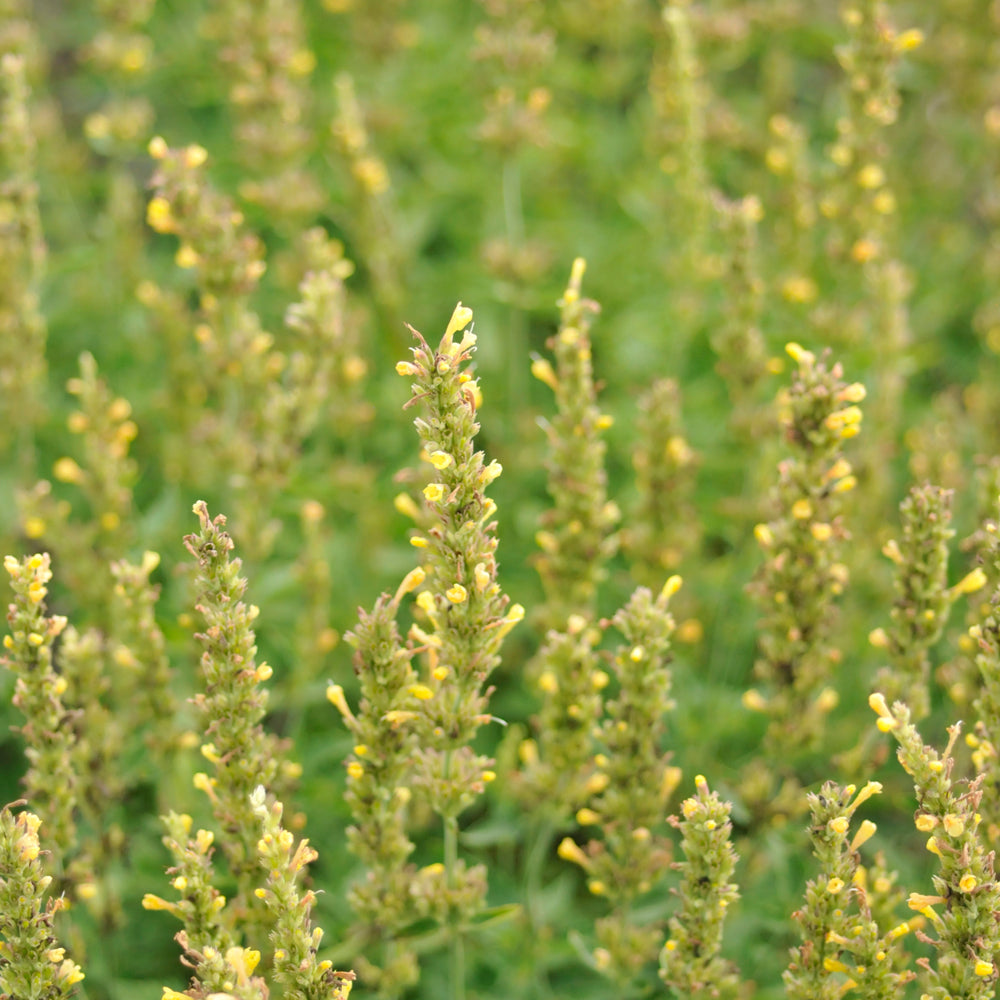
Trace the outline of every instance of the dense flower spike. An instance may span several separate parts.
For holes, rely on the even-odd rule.
[[[605,564],[617,549],[618,539],[614,529],[621,517],[617,505],[607,499],[607,478],[604,465],[606,446],[601,436],[611,422],[597,407],[589,333],[591,318],[600,308],[598,304],[580,296],[585,261],[576,259],[568,285],[559,304],[561,311],[559,331],[547,342],[555,357],[555,368],[542,358],[534,360],[533,373],[553,389],[558,411],[549,424],[548,488],[555,505],[543,515],[537,541],[542,551],[535,561],[546,591],[546,626],[563,629],[570,613],[595,617],[597,605],[597,586],[606,574]]]
[[[872,422],[881,432],[862,442],[864,465],[878,465],[895,454],[895,435],[900,425],[901,404],[912,338],[907,305],[912,283],[898,251],[896,196],[888,166],[887,132],[897,120],[902,102],[896,78],[901,55],[920,44],[920,32],[899,32],[891,22],[890,5],[880,0],[842,0],[839,6],[847,40],[835,50],[844,75],[842,87],[844,110],[837,122],[836,140],[828,147],[829,175],[819,209],[831,223],[826,250],[839,264],[845,285],[855,288],[856,303],[844,308],[852,293],[845,295],[841,309],[828,311],[819,329],[828,344],[856,350],[875,340],[879,345],[881,364],[870,384],[873,402]],[[882,477],[873,477],[873,498],[881,491]]]
[[[189,374],[197,387],[181,386],[196,402],[195,413],[182,413],[198,446],[186,459],[186,466],[204,467],[207,456],[227,471],[228,486],[236,489],[239,502],[238,516],[255,551],[268,552],[276,529],[269,503],[288,478],[303,440],[315,429],[330,398],[336,397],[349,416],[345,423],[356,427],[366,412],[354,395],[366,370],[348,314],[344,285],[354,266],[344,258],[342,246],[319,229],[310,230],[300,243],[304,272],[299,288],[301,299],[287,310],[288,351],[279,350],[274,336],[265,329],[250,300],[266,270],[263,242],[245,227],[242,213],[207,181],[205,170],[208,154],[200,145],[171,150],[161,138],[150,142],[150,154],[158,165],[153,177],[154,194],[147,206],[147,223],[158,233],[176,235],[180,241],[175,260],[179,267],[194,270],[200,305],[193,331],[202,357]],[[154,288],[149,298],[155,302],[163,298]]]
[[[310,913],[317,894],[310,889],[303,891],[299,884],[305,873],[306,866],[317,859],[319,853],[303,838],[296,844],[294,835],[282,826],[282,804],[274,801],[268,803],[265,789],[259,785],[251,795],[251,805],[261,824],[261,836],[257,844],[260,865],[268,872],[267,886],[256,890],[272,915],[274,924],[270,937],[274,945],[274,977],[281,985],[288,1000],[346,1000],[355,977],[353,973],[335,971],[330,961],[317,959],[317,950],[323,936],[322,928],[312,926]],[[255,951],[246,965],[249,976],[260,955]],[[252,955],[248,949],[243,949],[244,960]]]
[[[668,766],[669,756],[661,750],[665,713],[673,707],[670,693],[669,647],[674,625],[668,602],[681,586],[680,577],[671,577],[656,597],[647,588],[638,588],[624,607],[605,625],[614,625],[626,640],[616,650],[611,664],[619,687],[617,696],[606,703],[605,718],[598,731],[599,752],[594,757],[595,769],[588,779],[589,807],[577,813],[579,823],[598,828],[603,836],[580,849],[568,837],[560,843],[559,855],[585,869],[591,893],[606,898],[613,912],[596,923],[598,945],[591,959],[605,975],[630,980],[645,963],[656,957],[662,936],[658,926],[637,924],[633,911],[636,901],[656,884],[671,856],[670,843],[662,831],[665,808],[681,777],[677,768]]]
[[[39,481],[32,490],[19,495],[23,530],[29,537],[44,538],[60,556],[60,576],[87,604],[100,609],[98,622],[107,632],[114,628],[108,619],[114,584],[108,567],[111,560],[122,558],[131,537],[133,508],[133,489],[139,472],[130,451],[139,431],[128,400],[114,393],[99,372],[93,355],[84,351],[79,357],[79,375],[67,380],[66,389],[77,401],[67,420],[67,428],[81,440],[76,452],[80,460],[64,454],[52,463],[52,479],[78,489],[89,509],[83,524],[72,518],[71,504],[56,497],[48,480]]]
[[[212,859],[215,851],[215,836],[210,830],[198,829],[192,837],[192,816],[172,812],[162,818],[166,831],[162,841],[172,856],[173,864],[167,871],[172,887],[182,895],[178,901],[172,902],[152,893],[146,893],[141,901],[145,910],[167,912],[183,922],[185,928],[175,936],[184,951],[184,960],[193,970],[197,985],[194,996],[201,997],[216,991],[226,990],[233,973],[227,964],[226,956],[234,945],[233,908],[227,909],[227,900],[216,887],[216,875]],[[255,1000],[261,996],[261,981],[251,984],[254,991],[246,1000]]]
[[[414,953],[394,937],[411,921],[413,866],[407,862],[414,846],[406,834],[407,806],[411,799],[412,755],[417,745],[413,724],[418,712],[417,675],[411,662],[418,650],[404,645],[396,623],[400,600],[423,583],[424,573],[419,568],[407,575],[393,598],[383,594],[370,612],[360,611],[358,624],[344,637],[354,649],[354,669],[361,686],[361,700],[356,714],[349,708],[342,687],[330,684],[326,696],[340,713],[355,742],[346,764],[348,778],[345,796],[353,821],[347,832],[348,846],[366,868],[363,879],[350,890],[349,901],[360,923],[366,947],[359,965],[364,983],[390,998],[417,981],[418,971]]]
[[[54,916],[65,904],[65,900],[46,898],[53,877],[43,873],[39,832],[42,822],[34,813],[24,811],[14,814],[13,809],[24,804],[20,801],[4,806],[0,813],[0,996],[14,998],[45,998],[49,1000],[61,1000],[75,994],[75,985],[84,979],[84,973],[59,944],[54,932]]]
[[[933,876],[934,895],[910,894],[909,906],[926,917],[931,935],[920,933],[920,938],[933,946],[937,956],[934,965],[924,964],[923,987],[931,1000],[944,1000],[948,997],[986,998],[994,995],[1000,958],[1000,936],[995,916],[1000,909],[1000,890],[995,879],[994,853],[987,849],[981,829],[982,817],[979,810],[984,794],[984,774],[968,782],[953,776],[955,761],[951,754],[961,730],[961,723],[949,727],[949,742],[942,754],[923,742],[904,703],[896,701],[890,709],[881,693],[873,694],[868,702],[878,716],[878,729],[891,733],[899,745],[897,752],[900,763],[913,780],[918,806],[914,823],[922,836],[928,834],[925,847],[938,858],[938,873]]]
[[[647,586],[661,580],[664,572],[677,570],[685,556],[694,551],[698,543],[697,518],[691,501],[699,459],[685,436],[681,413],[681,389],[674,379],[656,379],[639,400],[636,443],[632,457],[639,497],[622,532],[624,546],[635,565],[637,578]]]
[[[669,0],[663,6],[663,21],[669,41],[669,55],[655,70],[650,83],[662,135],[660,142],[664,154],[660,162],[661,169],[675,180],[675,203],[670,205],[670,216],[676,230],[683,231],[687,238],[680,241],[680,252],[689,270],[693,266],[704,247],[708,218],[710,189],[705,159],[708,100],[708,92],[696,42],[690,0]]]
[[[869,782],[859,792],[855,786],[842,787],[827,781],[820,792],[807,795],[811,814],[810,838],[821,873],[807,885],[804,905],[792,915],[800,927],[803,944],[792,950],[792,960],[784,977],[788,996],[794,1000],[842,997],[846,989],[857,989],[859,996],[888,999],[899,995],[900,987],[913,978],[913,973],[900,971],[906,960],[900,945],[902,935],[917,924],[897,924],[888,930],[880,929],[874,916],[859,848],[875,834],[875,824],[865,819],[851,837],[851,822],[856,809],[883,788],[878,782]]]
[[[67,681],[55,672],[53,665],[53,645],[68,625],[65,616],[46,616],[45,600],[52,575],[49,554],[43,553],[20,559],[7,555],[4,561],[15,599],[8,607],[7,620],[10,631],[3,639],[5,654],[3,664],[16,675],[13,703],[26,719],[21,729],[30,766],[24,781],[26,791],[46,822],[52,845],[64,863],[74,846],[76,832],[74,815],[80,778],[73,767],[77,737],[71,721],[72,716],[62,700],[67,688]]]
[[[258,821],[250,806],[250,794],[260,783],[273,790],[284,748],[276,737],[265,733],[261,725],[269,695],[261,685],[272,673],[267,664],[257,664],[254,626],[259,609],[242,601],[248,581],[240,575],[241,561],[231,555],[235,545],[225,529],[226,516],[210,517],[206,504],[201,500],[193,506],[201,527],[197,534],[185,536],[185,545],[197,564],[197,609],[205,620],[205,631],[197,635],[202,645],[201,668],[203,689],[192,700],[200,712],[205,741],[201,747],[202,756],[212,765],[214,777],[198,774],[196,784],[209,798],[217,821],[228,833],[222,844],[246,900],[257,868]]]
[[[482,867],[467,868],[457,855],[458,814],[481,794],[494,776],[490,759],[472,750],[471,743],[481,725],[491,720],[487,707],[491,690],[484,685],[500,661],[500,649],[505,635],[524,618],[523,606],[510,605],[497,580],[495,503],[485,495],[487,487],[503,471],[497,462],[486,463],[482,451],[476,451],[478,386],[467,370],[477,339],[470,329],[472,310],[458,304],[436,349],[431,348],[419,333],[412,331],[418,343],[412,350],[412,362],[402,362],[396,369],[413,378],[411,405],[420,403],[424,415],[415,421],[422,445],[422,457],[432,466],[436,490],[423,492],[431,526],[426,531],[425,587],[415,601],[424,618],[411,635],[425,647],[426,680],[408,689],[415,700],[412,727],[418,738],[413,755],[413,784],[444,822],[444,871],[440,875],[425,868],[413,891],[419,903],[453,930],[453,983],[462,978],[458,928],[483,905],[486,885]]]
[[[739,982],[737,969],[720,955],[724,924],[728,908],[738,897],[737,886],[731,881],[738,858],[731,842],[730,804],[720,800],[717,793],[710,790],[704,776],[695,777],[696,794],[682,803],[680,816],[671,817],[670,822],[681,831],[685,860],[673,865],[683,873],[683,883],[677,892],[681,901],[679,913],[670,919],[669,936],[660,954],[660,977],[679,999],[707,991],[712,997],[731,995]]]
[[[980,676],[980,684],[974,704],[977,720],[974,731],[967,734],[966,740],[973,749],[972,762],[988,788],[1000,788],[1000,588],[994,588],[987,601],[983,601],[980,621],[969,629],[968,639],[975,652],[975,663]],[[976,567],[984,582],[988,578],[995,581],[1000,570],[1000,523],[993,517],[985,522],[982,532],[981,558],[987,569]],[[994,845],[1000,840],[1000,802],[995,795],[984,796],[981,808],[987,836]]]
[[[889,702],[905,696],[913,717],[918,721],[930,712],[929,682],[930,672],[929,652],[941,636],[953,603],[963,595],[973,593],[980,585],[981,570],[969,575],[952,588],[947,587],[948,542],[955,532],[950,528],[952,492],[930,485],[912,488],[901,506],[902,532],[899,540],[890,540],[883,548],[883,554],[893,562],[896,597],[891,613],[892,625],[889,630],[877,629],[869,637],[872,645],[885,650],[891,662],[876,677],[875,688],[883,693]]]
[[[757,229],[763,214],[760,200],[752,195],[731,203],[717,195],[713,202],[716,216],[728,250],[722,282],[727,290],[725,317],[712,338],[712,345],[718,358],[716,368],[725,380],[733,410],[730,422],[742,437],[753,436],[759,421],[757,388],[769,369],[766,347],[760,326],[763,295],[763,283],[759,274]]]
[[[749,704],[761,707],[770,718],[766,745],[784,760],[800,749],[817,745],[824,731],[824,717],[836,704],[836,694],[827,686],[839,654],[829,639],[835,599],[847,583],[848,569],[839,559],[841,543],[850,537],[840,511],[841,496],[856,485],[849,462],[842,455],[842,443],[858,433],[862,416],[858,403],[866,396],[863,385],[844,383],[840,364],[830,366],[794,342],[785,348],[797,365],[791,387],[779,396],[781,422],[791,454],[778,464],[778,481],[772,492],[777,518],[754,529],[765,559],[750,588],[763,610],[756,672],[767,688]]]
[[[588,784],[593,771],[593,733],[600,720],[603,704],[602,692],[609,682],[609,674],[601,668],[597,646],[601,638],[601,630],[579,615],[571,615],[564,631],[550,630],[545,642],[529,666],[529,675],[543,703],[533,722],[534,736],[522,743],[519,749],[521,764],[519,795],[534,808],[560,822],[584,806],[589,798]]]
[[[260,7],[238,0],[228,0],[215,6],[204,21],[204,32],[218,44],[218,58],[227,68],[231,105],[235,113],[239,156],[249,176],[240,186],[241,196],[267,210],[272,218],[290,228],[313,216],[324,201],[324,193],[305,163],[311,144],[310,116],[312,100],[308,83],[317,59],[307,44],[301,0],[272,0]]]
[[[392,315],[398,310],[403,280],[399,270],[403,236],[394,207],[390,173],[385,161],[378,153],[370,135],[363,110],[358,100],[353,77],[349,73],[340,72],[334,80],[336,112],[331,128],[335,148],[346,166],[349,177],[354,210],[346,216],[345,223],[358,250],[358,259],[374,278],[374,293],[379,304]]]

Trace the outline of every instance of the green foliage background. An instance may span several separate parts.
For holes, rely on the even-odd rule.
[[[592,331],[601,407],[616,419],[608,437],[609,492],[629,518],[636,499],[632,462],[637,397],[657,375],[680,380],[687,437],[701,460],[693,499],[699,543],[676,569],[686,578],[677,617],[701,622],[702,639],[676,648],[669,740],[688,787],[698,771],[733,801],[744,903],[732,912],[725,948],[765,997],[776,996],[794,932],[788,919],[811,872],[801,817],[767,823],[742,806],[741,771],[757,754],[765,723],[740,705],[753,674],[756,610],[743,591],[760,559],[753,535],[781,447],[777,432],[741,439],[712,345],[734,291],[717,276],[730,248],[717,227],[699,225],[677,182],[678,127],[653,104],[650,75],[670,58],[670,40],[656,3],[592,0],[475,4],[457,0],[378,1],[324,5],[302,0],[303,38],[317,60],[306,86],[307,165],[325,195],[316,215],[301,220],[241,202],[249,226],[265,240],[270,267],[254,305],[280,341],[281,314],[293,298],[296,230],[317,223],[342,242],[357,271],[348,283],[369,374],[363,388],[371,418],[348,436],[323,426],[306,441],[272,512],[283,523],[273,551],[258,560],[238,518],[229,521],[258,606],[260,655],[274,666],[271,729],[292,737],[304,774],[293,807],[306,813],[322,895],[316,916],[333,944],[351,923],[342,890],[358,872],[343,845],[342,761],[351,743],[322,693],[329,678],[352,690],[348,648],[341,644],[304,686],[286,687],[300,645],[296,622],[304,597],[291,569],[303,546],[298,514],[303,501],[319,500],[326,508],[333,587],[330,622],[339,632],[415,564],[405,520],[393,510],[397,471],[417,464],[404,381],[393,373],[411,343],[404,320],[434,341],[458,299],[475,309],[483,393],[481,447],[506,470],[496,485],[502,587],[529,610],[528,623],[508,637],[493,709],[522,733],[538,703],[520,670],[541,639],[529,625],[542,593],[531,563],[538,516],[546,507],[542,419],[552,411],[550,392],[529,376],[530,356],[544,352],[573,257],[588,260],[584,291],[603,307]],[[195,691],[197,655],[185,620],[191,606],[181,536],[192,529],[191,503],[205,497],[213,513],[233,509],[227,469],[207,465],[183,482],[170,478],[162,460],[179,415],[163,383],[167,348],[135,290],[146,279],[191,295],[191,277],[173,264],[176,242],[145,227],[150,136],[206,147],[210,180],[234,197],[253,174],[235,134],[231,74],[203,25],[232,4],[159,0],[145,28],[152,45],[147,72],[124,80],[96,69],[87,46],[114,18],[114,6],[44,2],[26,14],[40,46],[31,71],[41,213],[48,255],[41,305],[48,324],[48,377],[36,451],[27,463],[11,449],[0,468],[5,551],[23,553],[46,543],[25,539],[13,498],[78,447],[65,422],[73,403],[63,388],[89,350],[114,392],[130,400],[138,426],[131,559],[152,548],[162,554],[161,618],[181,699]],[[897,28],[920,27],[926,43],[898,63],[901,115],[884,133],[885,171],[898,203],[893,240],[911,281],[906,350],[887,349],[877,330],[834,346],[849,379],[872,383],[883,364],[906,379],[895,428],[863,427],[883,444],[884,462],[863,469],[849,555],[853,574],[835,636],[843,655],[834,683],[841,697],[823,751],[802,765],[807,785],[838,776],[834,758],[872,727],[865,697],[880,659],[865,637],[889,617],[892,576],[879,556],[909,482],[926,476],[955,489],[958,538],[971,535],[984,511],[973,472],[976,461],[997,453],[995,386],[1000,346],[991,315],[996,300],[999,134],[988,125],[1000,99],[997,14],[980,1],[885,4]],[[769,356],[780,357],[789,339],[819,352],[827,341],[821,306],[854,302],[863,285],[830,256],[828,235],[817,225],[809,262],[790,257],[788,179],[767,168],[771,116],[784,113],[802,125],[815,188],[822,195],[846,88],[835,54],[847,32],[834,4],[709,0],[690,9],[706,97],[704,154],[707,183],[730,198],[756,193],[763,207],[757,262],[763,300],[760,325]],[[199,765],[196,751],[179,751],[170,774],[148,775],[106,814],[128,834],[128,854],[109,876],[124,900],[124,924],[109,934],[73,911],[88,998],[152,995],[183,982],[168,916],[139,909],[142,893],[165,888],[158,813],[204,809],[189,779]],[[483,929],[472,966],[470,996],[606,996],[609,986],[581,963],[570,941],[601,912],[575,871],[552,855],[546,869],[546,935],[529,944],[518,920]],[[501,778],[464,823],[463,851],[489,863],[492,903],[519,902],[527,829]],[[379,230],[365,214],[349,165],[333,140],[336,76],[351,73],[372,146],[391,178]],[[871,805],[881,848],[914,890],[927,883],[927,867],[905,778],[889,764],[884,797]],[[484,103],[504,84],[550,94],[538,143],[500,145],[483,140]],[[477,30],[497,23],[517,37],[519,18],[552,35],[552,54],[536,66],[509,70],[476,55]],[[147,128],[116,144],[87,137],[86,121],[122,93],[147,99],[154,114]],[[58,550],[51,606],[80,626],[100,621],[101,611],[60,585]],[[16,798],[23,767],[21,740],[12,732],[0,743],[0,785],[6,801]],[[628,558],[618,556],[600,595],[601,612],[612,614],[636,584]],[[938,687],[924,736],[934,741],[962,710]],[[788,302],[781,287],[806,263],[819,290],[815,303]],[[441,994],[445,963],[429,951],[419,996]],[[651,919],[673,912],[668,878],[647,904]],[[71,485],[56,484],[81,522],[93,516]],[[757,400],[771,399],[788,376],[777,372],[761,382]],[[438,856],[437,832],[426,830],[418,861]],[[372,267],[373,246],[389,258],[389,283]],[[937,660],[954,657],[959,613]],[[971,566],[955,551],[953,580]]]

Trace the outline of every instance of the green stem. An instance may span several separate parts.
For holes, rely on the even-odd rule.
[[[533,980],[537,997],[548,997],[552,995],[547,973],[538,953],[539,942],[543,939],[542,933],[543,921],[540,911],[543,886],[543,868],[550,851],[557,827],[553,816],[547,811],[536,817],[529,835],[530,839],[527,857],[525,863],[525,913],[527,920],[528,946],[525,950],[525,957],[534,971]]]
[[[460,928],[452,912],[449,917],[449,937],[451,976],[451,1000],[464,1000],[465,969],[464,964],[464,941]],[[454,889],[458,858],[458,821],[455,815],[444,816],[444,863],[446,871],[446,881],[449,889]]]

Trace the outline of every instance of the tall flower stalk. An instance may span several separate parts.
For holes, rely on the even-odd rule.
[[[480,727],[490,721],[488,678],[499,663],[502,639],[524,616],[523,606],[510,605],[497,580],[495,503],[485,495],[487,487],[502,473],[502,467],[476,450],[478,386],[468,369],[477,338],[469,329],[473,311],[458,304],[436,349],[416,331],[412,360],[398,363],[397,373],[412,378],[410,405],[420,405],[424,415],[414,420],[422,445],[421,458],[432,468],[432,480],[422,490],[429,516],[427,530],[410,540],[424,555],[425,586],[415,602],[424,616],[413,634],[425,647],[425,672],[411,692],[420,707],[411,723],[418,739],[413,755],[413,786],[442,819],[444,831],[444,864],[422,869],[412,892],[448,930],[451,942],[451,987],[454,998],[464,996],[464,950],[462,941],[469,918],[484,907],[487,874],[482,866],[468,867],[458,854],[459,815],[495,777],[491,760],[470,747]]]

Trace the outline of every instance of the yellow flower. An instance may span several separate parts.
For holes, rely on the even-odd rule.
[[[877,829],[876,824],[872,821],[865,819],[852,839],[850,846],[851,850],[855,851],[863,844],[873,836]]]
[[[972,873],[968,873],[963,876],[959,883],[960,890],[965,893],[970,893],[978,886],[979,880]]]
[[[445,494],[445,489],[443,484],[439,483],[430,483],[422,491],[424,496],[429,502],[436,503],[441,502]]]
[[[62,457],[55,462],[53,466],[53,474],[55,478],[61,482],[76,484],[81,483],[85,477],[85,473],[75,460],[69,457]]]
[[[577,864],[585,868],[589,867],[590,861],[579,846],[570,837],[564,837],[560,843],[557,852],[560,858]]]
[[[438,470],[442,470],[453,464],[453,456],[446,452],[438,450],[430,453],[428,457],[429,462]]]
[[[175,222],[173,218],[169,201],[160,195],[151,199],[147,207],[147,223],[154,231],[162,234],[171,232],[175,227]]]
[[[802,367],[811,366],[815,360],[814,354],[795,342],[790,342],[785,345],[786,351],[792,359]]]
[[[531,372],[534,377],[545,384],[555,392],[558,388],[558,379],[552,366],[548,360],[541,358],[537,358],[532,361],[531,368]]]

